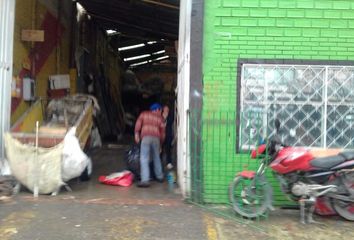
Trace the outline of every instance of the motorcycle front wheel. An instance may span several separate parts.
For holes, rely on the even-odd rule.
[[[264,215],[267,210],[268,206],[270,206],[272,197],[270,187],[263,177],[257,177],[253,179],[246,178],[241,176],[236,176],[229,186],[229,198],[235,212],[244,217],[249,218],[256,218]]]

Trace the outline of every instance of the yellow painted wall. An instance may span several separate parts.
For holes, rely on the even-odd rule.
[[[29,109],[30,105],[28,102],[22,101],[21,101],[19,105],[16,109],[11,115],[11,125],[13,125],[25,112]]]
[[[30,29],[32,21],[31,20],[31,9],[33,8],[34,0],[16,0],[16,8],[15,12],[16,14],[15,18],[14,41],[14,49],[13,54],[14,60],[13,69],[14,73],[19,72],[22,68],[22,64],[23,60],[27,58],[31,45],[30,43],[21,41],[21,29]]]
[[[42,97],[47,96],[48,80],[48,76],[55,74],[69,74],[69,66],[70,44],[71,40],[70,35],[70,25],[66,25],[65,29],[60,42],[57,48],[59,49],[54,49],[42,69],[36,77],[37,85],[37,90],[36,95]],[[47,7],[39,3],[37,9],[38,16],[40,16],[40,23],[43,21],[46,11],[48,11]],[[59,66],[57,66],[57,51],[61,52],[60,53],[59,62]],[[57,16],[57,13],[51,13]],[[65,24],[62,20],[61,23]],[[40,27],[40,24],[39,25],[36,27]],[[62,17],[63,19],[63,14]]]
[[[34,0],[16,0],[15,21],[14,35],[13,64],[13,74],[18,75],[22,68],[22,63],[27,57],[31,47],[30,43],[21,41],[21,29],[30,29],[32,24],[31,17],[32,13],[31,10],[34,6]],[[11,124],[13,124],[21,115],[23,113],[29,108],[29,104],[23,101],[22,101],[15,111],[11,116]]]
[[[57,16],[55,9],[59,0],[46,1],[30,0],[17,0],[16,3],[15,22],[13,59],[14,63],[13,74],[16,76],[21,72],[23,61],[27,58],[33,45],[33,43],[21,41],[21,29],[39,29],[48,10],[55,16]],[[39,73],[34,77],[36,82],[36,96],[43,97],[47,96],[48,79],[49,75],[58,74],[69,74],[69,67],[70,45],[71,39],[70,32],[70,17],[67,13],[71,12],[70,10],[64,9],[70,7],[70,1],[66,1],[66,4],[62,4],[63,12],[62,10],[61,22],[64,26],[65,29],[62,35],[60,43],[58,46],[60,51],[59,64],[57,64],[57,49],[54,49],[50,55]],[[11,124],[13,124],[31,105],[27,102],[22,101],[11,116]]]
[[[42,105],[40,101],[36,101],[32,106],[30,110],[29,108],[26,112],[25,116],[23,116],[18,120],[19,126],[17,131],[31,133],[35,132],[36,121],[39,121],[40,125],[43,120],[43,112]],[[17,122],[14,124],[17,125]]]

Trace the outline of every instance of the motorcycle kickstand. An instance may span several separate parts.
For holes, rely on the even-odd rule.
[[[308,223],[316,223],[316,222],[313,218],[313,214],[315,209],[315,205],[314,204],[310,206],[308,214]]]
[[[300,220],[302,224],[306,224],[305,217],[306,219],[306,204],[307,204],[311,205],[309,207],[307,219],[307,223],[309,223],[324,224],[319,222],[318,222],[313,219],[313,214],[315,210],[315,203],[314,199],[310,198],[311,199],[301,199],[299,200],[300,206],[300,212],[301,218]]]
[[[324,223],[316,221],[313,219],[313,214],[315,210],[315,206],[316,208],[315,204],[312,204],[309,210],[308,217],[308,223],[312,223],[317,224],[325,225]]]

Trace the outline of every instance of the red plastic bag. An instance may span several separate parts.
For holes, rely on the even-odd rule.
[[[107,176],[100,176],[98,180],[101,183],[109,185],[122,186],[127,187],[133,184],[133,174],[129,171],[122,171],[124,172],[113,173]]]

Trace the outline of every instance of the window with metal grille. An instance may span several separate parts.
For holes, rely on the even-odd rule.
[[[281,125],[279,135],[283,141],[292,146],[322,147],[329,148],[354,148],[354,66],[313,65],[259,64],[242,64],[241,68],[240,115],[240,138],[239,143],[241,147],[257,145],[261,141],[274,133],[274,120],[279,118]]]

